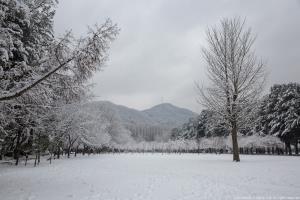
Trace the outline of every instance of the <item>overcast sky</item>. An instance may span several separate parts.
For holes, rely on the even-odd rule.
[[[108,17],[121,28],[120,34],[110,50],[110,58],[103,71],[96,74],[93,79],[95,86],[93,91],[99,100],[107,100],[134,108],[145,109],[163,102],[168,102],[178,106],[188,108],[196,112],[201,110],[200,105],[196,103],[197,94],[194,82],[207,83],[205,63],[201,57],[201,48],[205,44],[205,30],[210,26],[217,25],[222,18],[239,16],[247,18],[247,26],[251,26],[257,37],[255,48],[257,55],[267,61],[267,69],[269,73],[267,87],[268,88],[275,83],[284,83],[294,81],[300,81],[300,0],[281,0],[233,1],[227,0],[211,1],[189,0],[60,0],[55,19],[55,30],[57,37],[71,28],[76,36],[85,35],[88,26],[97,23],[103,23]]]

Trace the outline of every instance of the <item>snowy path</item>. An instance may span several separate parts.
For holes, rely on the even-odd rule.
[[[51,165],[45,163],[41,166],[34,168],[30,166],[10,167],[0,166],[0,200],[38,200],[51,199],[59,200],[63,199],[94,200],[166,200],[233,199],[244,199],[258,197],[293,197],[293,199],[300,199],[300,157],[258,156],[241,156],[242,162],[238,163],[231,162],[231,155],[187,154],[176,155],[172,154],[106,154],[100,155],[81,157],[68,160],[57,160]]]

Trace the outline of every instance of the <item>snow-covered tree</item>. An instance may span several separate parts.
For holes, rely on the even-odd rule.
[[[0,123],[0,139],[1,153],[10,153],[12,151],[18,163],[18,155],[24,151],[23,147],[27,142],[36,149],[36,143],[45,131],[49,129],[44,122],[45,113],[50,111],[53,106],[56,107],[77,102],[85,98],[89,91],[85,84],[88,79],[95,71],[100,70],[107,58],[107,52],[110,43],[116,36],[119,30],[116,25],[109,20],[105,21],[102,25],[97,25],[89,29],[87,36],[80,39],[77,39],[72,36],[71,32],[67,32],[62,38],[58,39],[54,38],[53,29],[53,19],[55,11],[56,0],[0,0],[0,81],[0,118],[3,119]]]
[[[56,117],[58,121],[56,124],[56,129],[54,133],[54,137],[59,136],[63,142],[69,158],[70,152],[73,148],[75,143],[83,144],[92,148],[99,148],[105,145],[107,146],[111,140],[111,136],[109,134],[106,129],[109,125],[108,121],[101,115],[95,115],[95,113],[90,110],[86,108],[84,104],[74,104],[66,105],[56,111]]]
[[[271,89],[270,94],[263,99],[259,111],[259,117],[257,121],[258,126],[256,131],[266,135],[270,135],[277,136],[285,142],[288,149],[291,154],[291,150],[290,146],[291,142],[295,147],[297,153],[298,151],[298,142],[300,138],[300,83],[290,83],[288,84],[274,85]]]
[[[172,132],[172,138],[175,139],[184,139],[195,140],[197,141],[203,137],[227,136],[229,134],[224,123],[222,122],[214,112],[207,110],[202,110],[199,116],[192,118],[180,128],[173,129]]]
[[[88,103],[79,103],[69,104],[55,109],[52,113],[54,119],[52,122],[53,127],[51,129],[51,136],[53,143],[54,150],[51,151],[57,154],[63,147],[69,155],[75,144],[82,145],[86,147],[93,148],[113,147],[119,144],[125,144],[133,141],[130,131],[123,126],[116,112],[113,110],[104,106],[97,106],[97,104],[92,102]]]
[[[207,30],[207,38],[208,46],[203,49],[203,54],[207,64],[208,70],[208,76],[211,81],[211,86],[206,88],[199,86],[200,102],[203,106],[219,115],[230,130],[232,138],[233,160],[235,161],[239,161],[239,150],[237,138],[241,125],[246,123],[248,119],[247,117],[249,112],[258,100],[264,81],[264,64],[258,60],[253,51],[253,44],[256,38],[252,36],[251,29],[245,29],[245,22],[238,18],[232,19],[222,19],[220,27],[214,27]]]
[[[71,32],[67,32],[65,36],[58,40],[53,39],[52,26],[54,13],[53,8],[54,2],[50,0],[7,0],[2,2],[1,15],[1,28],[0,32],[2,40],[0,45],[1,69],[0,71],[5,81],[1,81],[0,101],[13,99],[20,96],[38,85],[59,70],[63,70],[73,74],[77,81],[81,83],[85,81],[91,76],[94,71],[99,70],[107,58],[107,50],[111,41],[115,38],[119,30],[115,24],[108,20],[103,24],[90,29],[86,37],[79,39],[73,38]]]

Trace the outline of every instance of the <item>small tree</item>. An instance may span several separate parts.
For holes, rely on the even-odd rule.
[[[232,140],[233,160],[236,161],[240,161],[237,137],[238,132],[242,125],[247,123],[247,115],[249,115],[253,109],[262,89],[265,78],[264,67],[263,63],[257,59],[253,51],[253,44],[255,40],[253,36],[250,28],[245,29],[245,20],[243,21],[239,18],[232,19],[222,19],[220,27],[213,27],[208,29],[207,34],[208,47],[202,49],[204,58],[207,62],[208,76],[212,84],[210,87],[205,88],[197,85],[200,95],[199,102],[205,107],[215,112],[223,119],[227,126],[231,131]]]

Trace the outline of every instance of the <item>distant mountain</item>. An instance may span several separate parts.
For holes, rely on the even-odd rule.
[[[129,125],[135,125],[146,126],[153,125],[158,126],[159,124],[145,113],[135,109],[129,108],[125,106],[119,105],[115,105],[115,107],[118,112],[118,113],[124,124]]]
[[[150,118],[154,121],[161,125],[161,126],[171,128],[179,127],[180,126],[187,121],[188,121],[189,118],[197,116],[197,114],[189,110],[184,108],[180,108],[169,103],[164,103],[155,106],[149,109],[142,111],[144,113]]]
[[[166,138],[166,134],[168,134],[172,128],[180,127],[182,125],[190,118],[197,116],[197,114],[187,109],[177,107],[169,103],[165,103],[157,105],[149,109],[141,111],[124,106],[115,104],[108,101],[98,101],[96,102],[92,102],[90,103],[95,109],[100,108],[101,112],[110,112],[115,113],[123,126],[132,132],[132,135],[139,137],[141,136],[143,139],[148,138],[149,141],[153,140],[157,137]],[[151,137],[149,138],[149,134]]]

